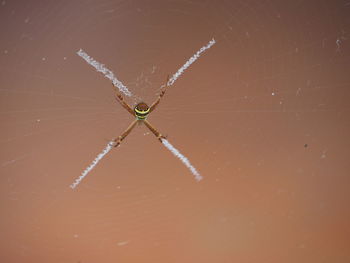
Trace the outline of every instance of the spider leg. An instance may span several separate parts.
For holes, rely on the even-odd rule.
[[[113,140],[115,144],[114,143],[114,147],[116,147],[120,145],[120,144],[127,136],[132,130],[135,126],[138,121],[137,119],[135,120],[134,120],[124,132],[119,136]]]
[[[130,113],[134,116],[135,114],[133,110],[127,102],[126,103],[122,95],[121,94],[117,92],[116,97],[115,97],[118,102]]]
[[[157,99],[150,107],[150,112],[152,112],[156,107],[159,103],[161,99],[164,95],[167,87],[168,87],[169,76],[168,74],[166,82],[163,89],[161,91]]]
[[[162,135],[162,134],[157,131],[157,129],[152,126],[147,120],[143,120],[144,123],[150,130],[158,139],[161,143],[163,138],[164,140],[166,137]]]

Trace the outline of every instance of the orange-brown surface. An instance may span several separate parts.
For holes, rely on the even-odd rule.
[[[0,261],[5,263],[72,262],[193,263],[350,262],[350,199],[349,124],[350,66],[350,4],[346,1],[277,1],[273,0],[233,1],[111,1],[35,1],[3,0],[0,4],[0,227]],[[149,106],[157,96],[168,74],[173,74],[201,47],[214,37],[217,43],[200,57],[169,89],[158,107],[147,119],[178,149],[187,157],[205,179],[198,183],[186,167],[166,149],[144,125],[138,125],[118,148],[113,148],[73,191],[69,186],[112,139],[121,134],[133,120],[132,116],[115,101],[111,82],[75,54],[80,48],[113,71],[135,96],[126,100],[133,105],[143,99]]]

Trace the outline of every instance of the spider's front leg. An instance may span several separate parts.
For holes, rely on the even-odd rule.
[[[166,136],[164,136],[159,132],[158,132],[156,128],[155,128],[146,120],[143,121],[143,122],[158,139],[161,143],[162,141],[162,139],[166,139]]]
[[[116,95],[116,99],[127,111],[133,115],[134,115],[134,111],[133,110],[128,103],[126,103],[123,97],[120,93],[117,93]]]
[[[164,86],[164,87],[161,91],[157,99],[150,107],[150,112],[152,112],[156,107],[159,103],[161,99],[164,95],[167,87],[168,87],[169,75],[167,76],[167,80]]]
[[[127,136],[132,130],[135,126],[138,121],[139,120],[134,120],[124,132],[119,136],[113,140],[114,144],[114,147],[116,147],[120,145],[121,143]]]

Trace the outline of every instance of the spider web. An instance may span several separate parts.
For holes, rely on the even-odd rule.
[[[237,1],[103,1],[61,1],[28,3],[20,1],[1,1],[0,8],[2,39],[0,46],[0,101],[1,135],[0,144],[1,194],[3,217],[0,224],[4,238],[1,244],[3,260],[7,262],[99,262],[190,262],[261,261],[305,262],[328,261],[336,254],[342,262],[350,257],[342,244],[347,243],[342,228],[350,218],[345,200],[349,199],[348,189],[349,117],[349,5],[348,1]],[[115,100],[111,82],[75,55],[80,48],[105,65],[135,96],[126,100],[132,105],[140,101],[153,102],[169,74],[173,74],[213,36],[216,41],[215,46],[200,57],[167,91],[159,106],[149,117],[150,122],[193,162],[206,180],[196,183],[182,164],[167,151],[144,126],[136,127],[118,149],[112,149],[74,193],[67,187],[109,141],[119,135],[133,119]],[[293,251],[293,256],[286,259],[275,251]],[[328,234],[333,241],[331,245],[326,242]],[[322,251],[319,256],[314,254],[315,250]],[[337,226],[330,230],[335,221]]]

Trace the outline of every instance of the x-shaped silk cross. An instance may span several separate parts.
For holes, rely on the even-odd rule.
[[[116,78],[111,70],[107,69],[104,65],[95,60],[86,53],[81,49],[76,53],[85,60],[89,64],[94,67],[97,71],[103,73],[105,77],[111,80],[114,87],[127,96],[132,96],[132,94],[123,83]],[[208,43],[199,50],[177,71],[171,78],[167,80],[166,87],[173,85],[176,80],[180,77],[187,68],[199,58],[202,53],[211,47],[217,42],[213,39],[208,42]],[[173,155],[180,159],[184,164],[191,172],[194,176],[197,181],[203,180],[203,178],[196,169],[196,168],[192,166],[188,159],[169,143],[169,141],[162,137],[158,138],[166,148],[173,153]],[[110,141],[104,149],[94,160],[70,186],[72,189],[76,188],[79,184],[84,178],[98,163],[115,145],[115,141]]]

